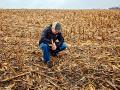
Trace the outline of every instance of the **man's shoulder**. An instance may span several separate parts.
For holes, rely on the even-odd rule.
[[[45,27],[44,25],[44,30],[51,30],[51,26],[50,25],[46,25]]]
[[[51,32],[51,27],[49,26],[45,26],[43,29],[43,33],[47,33]]]

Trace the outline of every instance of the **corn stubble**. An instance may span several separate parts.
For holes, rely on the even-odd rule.
[[[19,10],[2,10],[1,8],[0,13],[0,89],[3,90],[119,90],[120,88],[120,10],[36,10],[27,10],[23,9]],[[42,54],[38,47],[39,37],[40,39],[40,34],[43,29],[45,25],[52,23],[54,21],[59,21],[62,25],[62,32],[68,47],[66,51],[68,53],[57,58],[51,57],[54,66],[50,69],[39,60]]]

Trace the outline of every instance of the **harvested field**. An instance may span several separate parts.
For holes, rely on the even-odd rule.
[[[29,10],[23,9],[19,10],[13,9],[5,10],[1,9],[0,12],[0,90],[120,90],[120,10],[45,10],[33,9]],[[44,27],[45,26],[53,22],[54,21],[59,21],[62,25],[62,31],[65,41],[69,46],[66,50],[67,54],[60,56],[57,58],[51,57],[51,59],[54,64],[53,68],[49,68],[40,61],[42,54],[38,47],[39,37],[40,39],[40,34]]]

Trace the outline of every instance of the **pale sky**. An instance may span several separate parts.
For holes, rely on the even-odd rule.
[[[107,9],[107,8],[119,6],[120,8],[120,0],[0,0],[0,8],[4,8],[6,9],[10,8],[19,9],[23,8],[34,9]]]

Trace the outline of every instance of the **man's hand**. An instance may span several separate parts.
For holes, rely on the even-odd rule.
[[[53,41],[52,39],[52,50],[56,50],[57,46],[56,45]]]
[[[56,48],[57,48],[55,44],[52,45],[52,50],[56,50]]]

